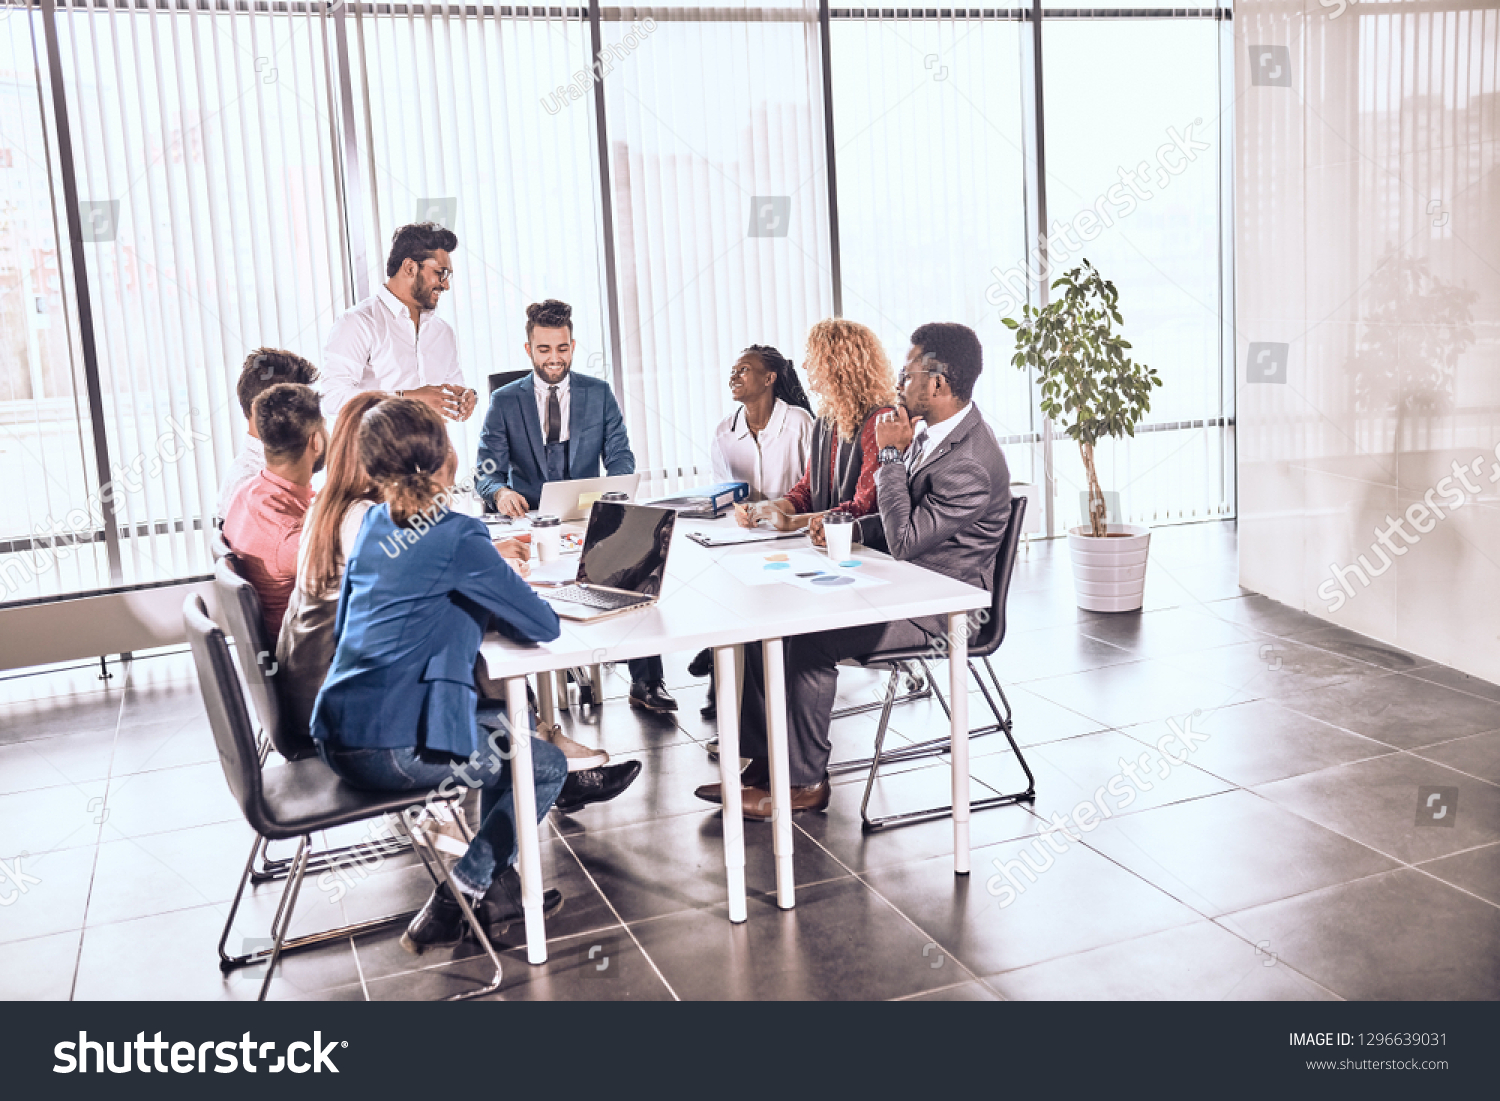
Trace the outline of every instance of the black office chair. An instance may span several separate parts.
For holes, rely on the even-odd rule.
[[[1026,497],[1013,497],[1010,518],[996,555],[989,619],[969,639],[968,666],[993,714],[995,722],[969,731],[970,739],[998,731],[1003,732],[1028,779],[1026,790],[971,801],[971,811],[1035,801],[1035,778],[1013,736],[1012,709],[989,660],[1004,640],[1006,629],[1006,602],[1020,541],[1027,501]],[[897,702],[896,685],[906,662],[918,661],[926,668],[926,659],[934,654],[930,647],[877,652],[861,659],[861,666],[890,671],[873,757],[834,765],[829,771],[840,774],[869,768],[861,809],[863,829],[867,831],[952,815],[951,805],[870,819],[867,812],[873,786],[881,765],[938,755],[950,749],[951,737],[943,736],[884,753],[884,747],[892,705]],[[1003,716],[973,661],[981,660],[1005,709]],[[949,707],[929,672],[928,681],[947,714]]]
[[[488,376],[488,391],[491,396],[499,388],[517,380],[527,377],[533,372],[525,370],[518,371],[508,371],[493,373]]]
[[[216,562],[214,576],[220,614],[228,630],[261,733],[260,758],[264,763],[269,748],[273,748],[290,762],[316,756],[315,744],[307,730],[292,730],[285,720],[274,678],[276,668],[275,643],[266,632],[260,599],[254,587],[239,573],[239,558],[231,552]],[[399,837],[318,851],[311,859],[309,870],[316,874],[345,865],[356,856],[370,858],[393,856],[406,850],[408,842]],[[290,874],[292,858],[271,859],[264,839],[257,839],[261,863],[257,868],[252,854],[250,881],[257,884]]]
[[[298,848],[271,926],[271,946],[246,957],[232,959],[224,954],[224,944],[241,901],[255,854],[254,849],[234,898],[219,949],[222,971],[265,959],[269,964],[257,999],[264,1001],[281,954],[390,925],[392,918],[377,919],[288,940],[287,936],[309,861],[310,837],[313,833],[425,806],[429,791],[367,792],[348,786],[318,758],[307,758],[268,768],[263,767],[254,731],[223,631],[208,617],[202,597],[192,594],[184,603],[184,624],[193,653],[198,679],[226,780],[252,830],[263,840],[298,839]],[[474,935],[495,966],[493,980],[483,988],[458,994],[448,1000],[459,1000],[493,992],[501,985],[501,961],[464,895],[455,886],[444,862],[421,830],[412,830],[413,841],[435,883],[440,875],[456,899]]]

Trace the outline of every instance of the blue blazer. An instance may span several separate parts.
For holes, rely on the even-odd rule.
[[[475,661],[484,631],[494,615],[499,630],[522,641],[551,641],[561,634],[557,615],[498,554],[481,520],[453,512],[443,512],[434,524],[417,517],[420,527],[400,528],[392,521],[387,504],[370,509],[348,556],[335,625],[336,653],[313,709],[311,737],[349,748],[394,748],[421,746],[466,758],[482,746],[476,719]]]
[[[500,488],[509,488],[522,495],[532,509],[538,508],[542,486],[545,482],[544,436],[533,389],[533,373],[494,391],[485,419],[478,449],[476,488],[487,502]],[[569,476],[574,479],[600,476],[600,463],[608,476],[635,473],[635,462],[618,404],[607,382],[575,373],[570,373],[569,452]]]

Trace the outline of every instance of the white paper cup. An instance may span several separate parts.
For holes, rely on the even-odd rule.
[[[823,532],[825,537],[828,556],[834,562],[841,562],[849,559],[851,555],[852,539],[855,524],[846,514],[840,513],[825,514],[823,525]]]
[[[532,541],[537,549],[537,556],[540,562],[545,563],[554,561],[561,556],[561,531],[560,518],[553,516],[536,516],[532,522]]]

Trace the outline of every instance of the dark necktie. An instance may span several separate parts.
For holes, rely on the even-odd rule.
[[[557,386],[550,386],[547,400],[546,441],[548,445],[559,443],[561,431],[561,412]]]

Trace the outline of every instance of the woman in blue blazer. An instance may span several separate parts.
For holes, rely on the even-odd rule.
[[[473,670],[484,631],[491,625],[519,641],[551,641],[560,635],[558,617],[501,557],[480,520],[446,509],[446,489],[451,486],[457,461],[440,417],[418,401],[386,400],[365,415],[359,431],[360,459],[384,500],[370,509],[348,556],[335,627],[337,643],[333,664],[315,703],[311,729],[322,759],[349,784],[367,790],[417,790],[462,784],[481,789],[479,832],[451,874],[494,936],[522,916],[509,748],[503,711],[478,712]],[[443,883],[402,936],[403,947],[418,954],[433,946],[457,944],[465,931],[460,908]],[[538,818],[548,813],[567,777],[566,757],[549,742],[531,738]],[[557,891],[546,891],[543,912],[554,913],[563,903]]]

